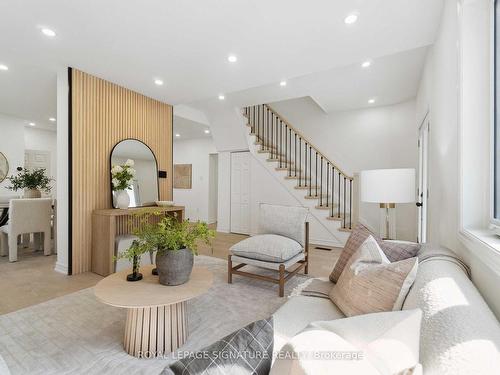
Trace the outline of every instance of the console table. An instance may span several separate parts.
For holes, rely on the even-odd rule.
[[[106,276],[114,272],[114,263],[113,258],[115,251],[115,239],[117,235],[127,234],[132,232],[138,225],[138,218],[133,216],[139,213],[150,213],[159,212],[165,215],[175,215],[178,220],[182,221],[184,217],[184,206],[175,206],[163,207],[153,206],[151,207],[143,207],[123,209],[102,209],[94,210],[92,214],[92,264],[91,271],[100,275]],[[154,220],[155,216],[150,219]]]

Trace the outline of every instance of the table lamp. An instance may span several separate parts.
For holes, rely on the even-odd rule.
[[[395,232],[395,221],[394,219],[396,203],[408,203],[415,202],[415,169],[411,168],[403,169],[387,169],[367,170],[360,172],[360,196],[362,202],[379,203],[381,211],[380,230],[380,236],[385,239],[390,239],[394,237],[391,234]]]

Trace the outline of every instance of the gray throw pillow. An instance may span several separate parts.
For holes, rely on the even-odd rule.
[[[271,368],[273,348],[273,317],[254,322],[234,332],[211,345],[176,362],[164,369],[161,375],[247,375],[267,375]]]

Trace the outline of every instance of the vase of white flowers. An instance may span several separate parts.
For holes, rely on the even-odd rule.
[[[126,190],[131,189],[132,184],[134,176],[135,176],[134,161],[129,159],[122,165],[113,165],[111,169],[112,181],[112,189],[114,192],[113,196],[115,201],[115,207],[122,209],[127,209],[130,203],[130,198]]]

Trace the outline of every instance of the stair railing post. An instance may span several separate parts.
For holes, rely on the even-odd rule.
[[[323,156],[321,156],[320,162],[320,206],[323,206]]]

